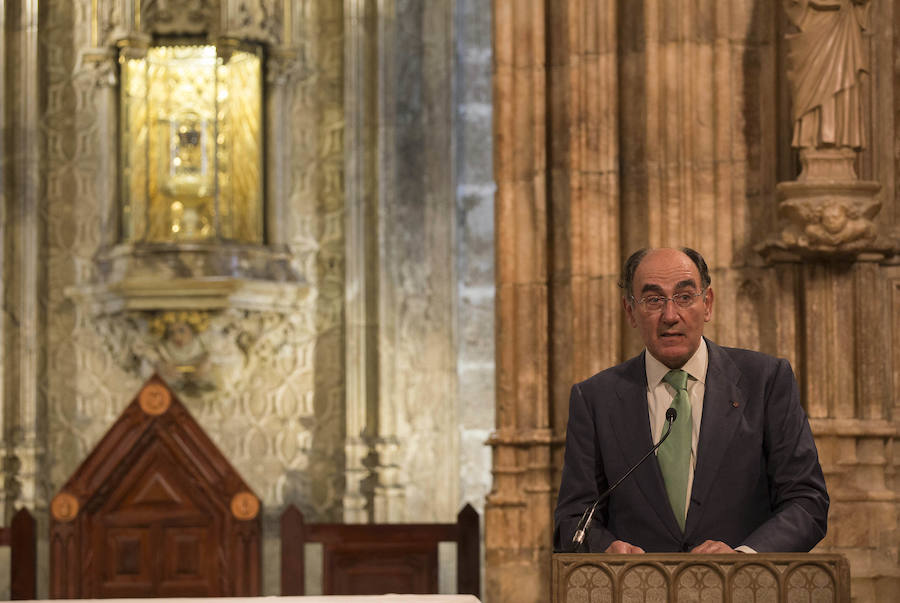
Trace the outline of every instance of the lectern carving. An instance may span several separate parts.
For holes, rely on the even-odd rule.
[[[260,502],[159,376],[152,377],[52,501],[50,536],[51,598],[167,597],[182,596],[252,596],[260,594]]]
[[[799,553],[780,553],[776,554],[731,554],[709,555],[677,554],[618,555],[596,554],[554,554],[552,577],[552,602],[557,603],[576,601],[641,601],[646,603],[676,601],[783,601],[850,602],[850,579],[849,564],[843,556]]]

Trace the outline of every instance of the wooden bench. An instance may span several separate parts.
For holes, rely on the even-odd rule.
[[[344,594],[365,595],[393,593],[408,594],[432,594],[438,592],[438,543],[443,542],[457,542],[457,593],[480,596],[479,514],[468,503],[459,514],[456,524],[307,524],[297,506],[289,505],[281,516],[281,595],[305,595],[304,545],[309,542],[321,543],[323,551],[322,595]]]

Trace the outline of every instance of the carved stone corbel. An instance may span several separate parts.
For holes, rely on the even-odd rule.
[[[82,54],[82,63],[85,67],[90,69],[91,77],[96,88],[104,88],[115,89],[118,84],[118,72],[116,55],[108,49],[93,49]]]

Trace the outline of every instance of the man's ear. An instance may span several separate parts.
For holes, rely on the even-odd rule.
[[[634,316],[634,312],[635,310],[633,306],[629,301],[628,298],[623,296],[622,301],[624,310],[628,319],[629,323],[633,328],[637,328],[637,323]]]
[[[712,318],[713,310],[714,293],[711,287],[707,287],[707,289],[704,295],[704,301],[705,311],[704,318],[705,322],[709,322]]]

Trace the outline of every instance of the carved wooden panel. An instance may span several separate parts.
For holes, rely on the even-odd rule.
[[[552,601],[632,601],[636,602],[695,601],[787,601],[850,602],[850,575],[848,562],[843,556],[799,553],[777,553],[773,554],[739,555],[651,554],[634,556],[601,554],[554,554],[552,568]]]
[[[259,501],[170,390],[157,376],[148,382],[51,503],[51,598],[183,597],[200,596],[251,596],[260,594]]]

